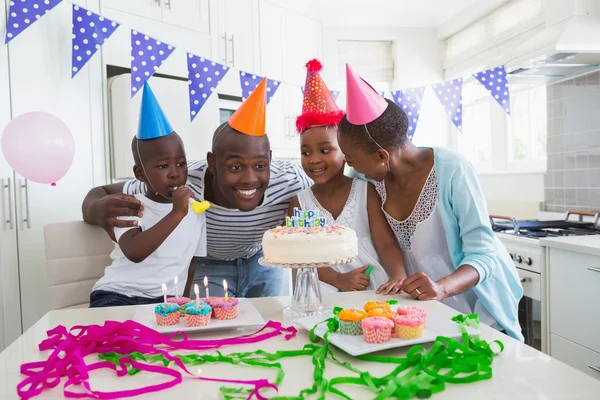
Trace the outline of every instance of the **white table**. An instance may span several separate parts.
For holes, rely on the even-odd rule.
[[[447,385],[445,392],[434,395],[432,399],[483,399],[487,400],[504,399],[576,399],[587,400],[600,397],[600,382],[532,348],[518,342],[483,325],[481,338],[488,340],[499,339],[505,343],[505,351],[494,360],[492,380],[463,385]],[[0,399],[16,398],[16,385],[22,379],[19,370],[21,363],[45,359],[46,355],[38,353],[37,346],[46,336],[46,331],[60,324],[69,327],[73,325],[101,324],[106,320],[126,320],[132,318],[135,307],[121,307],[100,309],[76,309],[52,311],[47,314],[10,346],[0,354]],[[312,365],[309,357],[297,357],[281,360],[286,376],[280,388],[280,395],[297,395],[299,391],[312,385]],[[221,399],[219,384],[184,378],[184,382],[176,387],[155,394],[143,396],[144,399]],[[159,382],[162,377],[141,373],[137,375],[117,378],[109,370],[93,371],[90,383],[97,390],[121,390]],[[274,379],[275,373],[264,368],[212,364],[203,366],[203,376],[247,379],[263,377]],[[300,349],[308,340],[307,332],[299,329],[298,336],[288,342],[279,337],[256,344],[231,347],[224,349],[224,353],[251,351],[261,348],[266,351],[290,349]],[[349,307],[362,307],[367,300],[384,300],[390,297],[378,296],[371,292],[360,292],[349,294],[328,294],[324,299],[327,304]],[[264,319],[282,321],[282,308],[290,303],[290,297],[252,299]],[[361,362],[337,351],[343,361],[352,360],[353,365],[361,369],[367,369],[376,376],[384,375],[393,369],[389,365]],[[438,302],[418,302],[419,306],[426,308],[429,314],[436,314],[450,318],[457,314],[454,310]],[[355,399],[367,399],[375,397],[367,390],[351,386],[345,386],[341,388]],[[348,371],[328,361],[325,378],[352,375]],[[62,384],[52,390],[44,392],[39,398],[50,399],[62,398]],[[213,338],[233,336],[243,333],[238,331],[203,334],[202,338]],[[406,349],[396,349],[383,353],[389,355],[404,356]],[[399,296],[399,303],[418,304],[411,299]],[[93,362],[96,356],[90,356],[87,362]]]

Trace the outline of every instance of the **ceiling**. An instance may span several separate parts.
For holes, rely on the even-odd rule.
[[[464,25],[468,24],[485,15],[508,0],[268,0],[271,2],[302,14],[308,17],[322,21],[326,26],[355,27],[426,27],[437,28],[447,23],[455,25],[457,20],[463,20]],[[457,26],[459,30],[465,26]]]

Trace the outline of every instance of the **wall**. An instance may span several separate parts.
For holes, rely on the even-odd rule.
[[[590,74],[550,85],[548,89],[548,172],[545,179],[545,207],[547,211],[562,212],[575,209],[587,211],[600,211],[600,70]]]
[[[544,173],[504,173],[500,174],[483,174],[479,175],[480,183],[488,204],[488,213],[496,215],[501,215],[523,219],[530,219],[537,218],[538,213],[544,200]]]

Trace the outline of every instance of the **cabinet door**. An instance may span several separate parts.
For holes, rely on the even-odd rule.
[[[108,8],[143,17],[160,21],[162,16],[162,8],[164,0],[102,0],[102,8]]]
[[[285,47],[284,48],[285,59],[284,80],[287,82],[303,85],[306,74],[305,64],[310,60],[314,58],[322,59],[322,24],[319,22],[289,11],[286,11],[285,25],[286,33]]]
[[[16,116],[33,111],[45,111],[61,119],[69,128],[74,138],[75,154],[72,165],[65,177],[58,182],[56,187],[29,182],[17,175],[16,207],[17,211],[16,225],[18,236],[21,299],[24,329],[28,328],[48,311],[48,292],[43,229],[46,224],[66,221],[81,220],[81,206],[83,199],[94,183],[94,158],[105,156],[103,147],[94,153],[92,149],[93,132],[97,128],[92,118],[102,101],[102,92],[95,89],[101,86],[101,73],[99,69],[85,68],[72,80],[70,50],[65,53],[65,42],[60,39],[64,33],[63,28],[71,25],[71,7],[59,7],[26,30],[27,38],[9,43],[10,57],[10,74],[12,115]],[[44,65],[44,73],[40,75],[40,65]],[[91,61],[99,64],[99,58]]]
[[[21,320],[18,260],[15,206],[15,196],[14,173],[3,157],[0,155],[0,351],[21,335]],[[11,119],[7,46],[0,46],[0,133]],[[6,21],[4,7],[0,7],[0,31],[4,32]]]
[[[168,24],[210,35],[209,12],[209,0],[163,0],[162,21]]]
[[[277,6],[267,1],[263,0],[259,4],[260,10],[260,26],[261,72],[263,76],[267,76],[272,79],[283,80],[284,58],[284,51],[285,29],[284,25],[285,11],[282,7]]]
[[[228,65],[233,66],[241,70],[252,72],[258,70],[255,60],[255,50],[260,42],[258,32],[258,16],[256,4],[256,0],[221,0],[218,2],[219,26],[219,59],[226,59]]]
[[[596,379],[600,380],[600,354],[556,335],[552,334],[551,337],[551,346],[550,355],[555,358],[567,364]]]

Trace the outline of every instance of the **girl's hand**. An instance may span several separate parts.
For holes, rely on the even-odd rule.
[[[419,272],[407,278],[406,278],[402,284],[402,290],[418,300],[436,300],[440,301],[445,299],[447,296],[443,287],[431,279],[428,275],[423,272]]]
[[[403,281],[407,278],[403,277],[390,277],[388,281],[379,287],[376,292],[378,294],[391,295],[399,293],[402,289]]]
[[[370,279],[364,272],[369,268],[369,264],[349,272],[340,274],[339,279],[338,277],[339,282],[337,288],[345,292],[348,291],[355,291],[366,290],[369,284]]]

